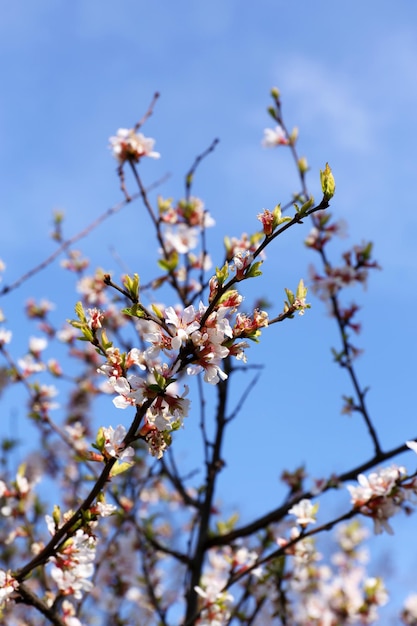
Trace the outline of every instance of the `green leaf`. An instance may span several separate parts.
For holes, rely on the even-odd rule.
[[[227,260],[222,268],[220,268],[216,267],[216,277],[218,281],[219,285],[223,285],[224,283],[227,279],[229,275],[229,266]]]
[[[273,214],[274,218],[272,227],[273,231],[277,228],[276,227],[286,222],[291,221],[292,218],[288,216],[282,216],[281,207],[279,203],[275,208],[274,207]]]
[[[97,433],[96,438],[95,444],[92,446],[101,452],[103,452],[104,449],[105,439],[103,431],[103,427],[100,427]]]
[[[133,274],[133,278],[128,275],[125,278],[123,284],[125,288],[129,293],[133,300],[139,300],[139,277],[137,273]]]
[[[286,288],[285,287],[285,291],[288,299],[289,306],[292,306],[294,303],[295,297],[292,291]]]
[[[239,519],[239,514],[235,513],[231,515],[231,516],[228,520],[222,521],[217,522],[216,527],[217,525],[218,532],[220,535],[225,534],[232,531],[235,527]]]
[[[262,273],[259,269],[263,262],[264,261],[258,261],[254,263],[248,268],[248,269],[245,274],[245,278],[249,278],[256,277],[262,275]]]
[[[301,216],[302,216],[306,215],[307,211],[314,205],[314,198],[312,197],[310,197],[301,207],[298,212]]]
[[[321,184],[323,195],[325,200],[330,200],[333,196],[335,192],[335,180],[330,167],[327,162],[324,171],[320,170],[320,176]]]
[[[158,260],[158,265],[164,270],[168,272],[173,272],[171,271],[175,270],[178,265],[179,260],[179,256],[177,252],[173,251],[170,255],[168,259],[162,259]]]
[[[87,319],[84,311],[83,306],[81,301],[78,301],[75,306],[75,312],[79,320],[83,323],[87,323]]]
[[[113,477],[118,475],[126,471],[132,467],[132,463],[123,462],[118,460],[112,468],[110,473],[110,477]]]
[[[84,337],[78,338],[85,341],[93,342],[94,340],[94,334],[92,330],[88,326],[84,326],[81,328],[80,329]]]
[[[130,307],[122,309],[122,313],[129,316],[138,318],[142,318],[146,317],[146,315],[143,309],[140,304],[135,304]]]
[[[298,299],[303,300],[306,298],[308,291],[307,287],[305,287],[303,279],[300,279],[297,289],[296,296]]]
[[[102,328],[101,336],[101,340],[102,346],[104,350],[107,350],[113,346],[113,342],[109,341],[105,330],[103,329]]]

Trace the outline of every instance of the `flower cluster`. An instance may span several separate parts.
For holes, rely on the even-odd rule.
[[[99,603],[102,610],[108,615],[115,615],[123,613],[126,624],[138,624],[138,613],[147,617],[140,622],[151,624],[154,617],[154,609],[148,598],[147,582],[151,582],[153,597],[160,598],[165,592],[167,604],[169,601],[169,594],[163,584],[164,574],[156,559],[151,571],[144,573],[141,568],[141,560],[138,551],[138,535],[134,524],[124,522],[122,532],[115,533],[112,539],[101,553],[98,546],[97,563],[97,569],[95,575],[95,585],[90,595]],[[101,589],[118,589],[119,593],[101,593]],[[151,525],[154,530],[158,526],[157,521],[154,517]],[[152,496],[155,500],[155,493],[152,489]]]
[[[263,233],[259,232],[250,236],[246,233],[243,233],[240,238],[232,237],[225,237],[224,242],[226,253],[226,260],[240,263],[238,259],[251,259],[253,254],[256,252],[260,241],[263,237]],[[264,253],[261,258],[265,258]]]
[[[5,571],[0,569],[0,612],[5,603],[11,600],[14,592],[19,586],[17,581],[13,577],[10,571]]]
[[[296,517],[297,524],[298,524],[304,529],[307,525],[316,523],[316,514],[318,510],[318,505],[313,505],[309,499],[303,499],[292,507],[288,512]]]
[[[337,537],[340,550],[333,554],[331,565],[324,563],[322,555],[318,552],[313,538],[301,538],[286,551],[291,557],[291,566],[286,573],[288,584],[287,600],[292,604],[286,607],[286,615],[292,615],[292,623],[316,626],[344,626],[350,624],[373,624],[378,618],[377,610],[387,602],[388,596],[381,579],[367,576],[364,565],[369,558],[361,546],[367,534],[357,522],[339,526]],[[291,533],[291,540],[297,539],[299,530],[294,528]],[[279,545],[285,546],[286,540],[278,539]]]
[[[220,550],[209,552],[209,566],[201,578],[200,585],[195,588],[200,598],[200,616],[197,622],[198,626],[221,626],[227,622],[231,615],[230,610],[234,599],[232,594],[225,590],[230,575],[236,573],[244,571],[252,566],[255,562],[257,558],[256,552],[248,550],[245,546],[228,546]],[[260,576],[260,569],[253,572],[256,576]]]
[[[359,486],[348,485],[348,489],[351,495],[351,501],[355,509],[359,510],[362,514],[373,519],[375,533],[379,534],[385,531],[393,535],[393,531],[388,521],[402,509],[406,508],[409,501],[413,499],[417,490],[417,484],[415,479],[405,483],[406,473],[405,468],[394,465],[387,468],[382,468],[366,476],[362,474],[358,476]]]
[[[103,427],[101,430],[101,434],[104,440],[103,449],[108,456],[116,458],[126,463],[133,463],[134,450],[131,446],[126,447],[124,444],[124,439],[126,436],[126,428],[122,425],[120,425],[115,429],[111,426],[107,428]]]
[[[93,584],[90,579],[94,572],[94,563],[96,551],[96,539],[80,528],[75,533],[72,537],[65,541],[56,554],[48,559],[51,565],[50,574],[62,595],[70,595],[77,599],[82,599],[82,591],[91,591]],[[52,536],[55,532],[55,525],[52,519],[47,516],[46,521]]]
[[[126,161],[131,161],[137,163],[141,157],[146,156],[153,158],[160,158],[160,153],[153,151],[155,141],[151,138],[146,138],[143,134],[135,132],[135,129],[128,129],[122,128],[117,131],[116,135],[109,138],[110,145],[113,155],[121,165]]]
[[[191,227],[207,228],[215,225],[215,221],[210,214],[205,208],[203,201],[199,198],[192,196],[188,198],[179,200],[176,205],[171,198],[165,199],[160,196],[158,198],[158,206],[160,219],[163,223],[171,225],[178,225],[182,224]]]
[[[143,339],[150,346],[142,350],[133,347],[127,354],[110,345],[106,350],[107,361],[97,371],[106,376],[109,388],[118,394],[113,403],[117,408],[140,407],[146,401],[151,401],[141,432],[150,445],[150,451],[158,457],[169,441],[165,435],[181,426],[189,410],[189,402],[186,398],[188,386],[182,395],[177,392],[173,377],[183,368],[189,376],[203,372],[205,381],[214,385],[227,378],[227,374],[221,365],[229,355],[241,360],[245,358],[244,350],[247,346],[245,339],[257,340],[261,328],[268,325],[268,316],[264,311],[255,310],[252,317],[234,312],[243,300],[232,291],[225,294],[219,305],[210,311],[201,301],[197,308],[191,305],[182,309],[169,307],[164,310],[162,322],[139,320]],[[141,376],[128,372],[132,367],[143,371]],[[161,355],[169,358],[169,364],[161,362]],[[90,319],[86,318],[86,326],[91,327]],[[100,318],[99,312],[95,310],[95,317]],[[157,433],[166,433],[162,437]]]
[[[24,528],[20,528],[18,520],[24,521],[36,502],[35,488],[39,480],[39,473],[38,468],[28,463],[20,466],[13,481],[7,482],[0,479],[0,543],[3,545],[12,545],[18,535],[25,536],[26,532]]]
[[[29,396],[29,415],[40,436],[42,448],[35,458],[49,480],[60,473],[61,505],[67,512],[62,525],[59,504],[46,520],[52,540],[45,545],[41,539],[46,487],[34,493],[36,463],[29,457],[13,479],[0,480],[0,542],[4,563],[0,573],[0,620],[14,612],[10,626],[27,623],[27,602],[53,621],[73,626],[100,621],[102,616],[115,623],[145,624],[176,619],[184,605],[184,581],[194,580],[186,595],[198,626],[221,626],[227,623],[287,623],[314,626],[343,626],[374,623],[388,597],[382,580],[364,570],[368,556],[361,545],[368,532],[356,521],[338,528],[338,551],[327,561],[318,551],[313,536],[338,523],[341,518],[315,526],[320,494],[342,484],[343,476],[319,479],[309,492],[304,487],[305,467],[281,475],[290,491],[284,505],[249,525],[237,527],[237,514],[222,519],[215,480],[224,463],[220,451],[229,418],[223,402],[219,402],[215,421],[210,423],[202,409],[200,426],[205,472],[186,472],[175,454],[156,464],[139,445],[145,443],[151,456],[160,460],[190,413],[187,377],[198,375],[217,389],[220,399],[228,392],[229,373],[239,374],[232,358],[245,362],[249,340],[257,342],[264,327],[305,312],[307,290],[301,280],[295,293],[287,289],[283,313],[270,320],[260,300],[252,311],[243,312],[243,297],[235,287],[246,279],[259,276],[265,248],[290,226],[312,216],[314,226],[305,243],[322,257],[323,270],[312,272],[313,290],[332,305],[343,338],[344,350],[338,358],[342,365],[350,364],[354,349],[348,342],[346,330],[360,331],[354,319],[358,306],[340,307],[337,294],[348,285],[366,284],[369,269],[373,267],[370,243],[345,252],[338,268],[328,262],[326,245],[336,235],[343,236],[344,226],[318,210],[304,183],[308,162],[296,154],[297,129],[288,132],[281,116],[278,90],[273,90],[275,128],[265,130],[263,146],[290,146],[300,176],[301,190],[293,195],[296,212],[293,217],[282,216],[280,205],[257,214],[259,233],[225,238],[225,256],[213,276],[205,273],[211,266],[205,231],[215,223],[201,199],[191,193],[194,171],[204,154],[199,156],[185,179],[186,195],[180,200],[159,197],[155,206],[135,166],[145,157],[158,158],[153,139],[139,133],[140,124],[131,129],[120,129],[110,141],[126,203],[131,200],[124,185],[124,164],[131,166],[146,211],[150,216],[159,249],[157,276],[123,275],[121,282],[100,268],[87,276],[88,259],[78,250],[68,250],[63,266],[81,296],[71,328],[58,331],[48,317],[54,305],[46,300],[26,302],[26,315],[45,335],[31,337],[26,355],[14,362],[6,347],[12,333],[0,328],[0,352],[6,364],[0,373],[13,378]],[[389,521],[399,510],[407,510],[416,497],[417,481],[398,466],[358,476],[358,485],[349,486],[353,507],[344,517],[370,516],[376,533],[392,531]],[[128,426],[96,426],[93,399],[100,394],[111,394],[115,409],[129,409]],[[46,375],[73,387],[57,418],[50,416],[56,387],[43,383]],[[79,365],[73,370],[62,367],[57,359],[44,359],[54,339]],[[327,206],[336,186],[328,164],[320,176],[323,195],[319,208]],[[401,617],[404,623],[417,625],[416,598],[407,599]],[[16,440],[4,438],[0,461],[6,475]],[[363,393],[346,399],[345,412],[364,412]],[[54,239],[63,244],[60,215],[56,217]],[[168,288],[174,291],[174,306],[162,303]],[[94,430],[98,433],[92,451],[88,446]],[[233,415],[238,412],[246,396],[245,391]],[[157,302],[153,296],[157,288],[162,294]],[[409,447],[417,452],[417,442],[408,442]]]
[[[311,266],[310,270],[311,278],[313,282],[313,291],[324,301],[337,294],[342,288],[358,284],[366,286],[369,269],[378,268],[378,264],[372,260],[372,243],[355,246],[342,255],[344,265],[334,266],[328,263],[325,264],[325,275],[322,275]],[[335,236],[345,237],[345,225],[344,221],[332,222],[330,213],[319,212],[311,217],[314,225],[305,241],[306,246],[319,252],[323,251],[327,243]]]
[[[79,529],[71,539],[69,539],[55,556],[51,557],[49,561],[52,565],[50,573],[60,592],[64,595],[71,595],[77,600],[82,599],[82,591],[91,591],[93,584],[90,579],[94,572],[94,566],[93,562],[95,558],[96,542],[94,538],[86,534],[83,530]]]
[[[214,579],[207,582],[204,576],[200,587],[196,585],[195,589],[201,599],[202,607],[200,617],[197,622],[198,626],[221,626],[227,623],[231,615],[231,604],[234,598],[231,594],[226,591],[222,591],[222,585],[220,580]]]
[[[335,236],[342,238],[347,237],[347,226],[344,220],[333,221],[330,213],[326,211],[319,211],[312,216],[313,227],[305,240],[305,245],[308,247],[318,251],[322,251],[328,242]]]
[[[160,266],[170,272],[171,277],[189,293],[201,291],[201,281],[191,277],[191,270],[198,271],[201,279],[201,272],[209,270],[212,265],[210,256],[206,250],[195,253],[194,251],[203,240],[204,231],[215,224],[214,220],[206,209],[202,200],[193,196],[175,202],[171,199],[158,198],[158,207],[159,217],[158,226],[160,230],[162,246],[159,251],[161,255]],[[181,264],[179,255],[183,255]]]

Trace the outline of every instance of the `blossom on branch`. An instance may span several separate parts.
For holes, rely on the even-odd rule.
[[[12,332],[9,330],[4,329],[6,328],[0,328],[0,346],[3,346],[9,343],[10,343],[12,336]]]
[[[116,135],[109,138],[110,145],[113,155],[121,165],[126,161],[138,162],[142,156],[147,156],[153,158],[160,158],[160,153],[153,151],[155,140],[151,138],[146,138],[143,134],[139,133],[137,134],[134,129],[128,129],[122,128],[117,131]]]
[[[185,254],[197,247],[198,239],[198,232],[196,228],[190,227],[185,224],[179,224],[174,227],[168,228],[164,234],[165,247],[168,252],[174,250],[180,254]]]
[[[377,609],[387,603],[388,595],[381,578],[368,577],[364,566],[368,559],[368,555],[361,545],[367,535],[356,520],[348,524],[341,525],[337,536],[339,548],[333,555],[330,564],[323,563],[323,555],[318,552],[313,537],[302,538],[299,529],[293,527],[290,537],[291,541],[298,540],[286,550],[289,562],[286,568],[286,579],[290,592],[287,597],[288,604],[285,608],[285,615],[291,617],[291,624],[308,624],[312,626],[346,626],[350,624],[374,624],[378,618]],[[288,544],[288,540],[279,538],[276,543],[284,548]],[[288,601],[291,597],[291,605]]]
[[[274,129],[268,128],[264,129],[264,137],[262,141],[262,145],[267,148],[274,147],[280,145],[289,145],[289,140],[282,126],[278,125]]]
[[[133,448],[130,446],[125,448],[124,439],[126,435],[126,428],[122,425],[118,425],[115,430],[111,425],[107,428],[103,427],[101,429],[104,440],[104,445],[103,447],[106,453],[111,457],[117,458],[125,463],[133,463],[133,458],[135,453]]]
[[[402,486],[401,482],[407,474],[405,468],[392,465],[391,467],[383,468],[371,473],[367,476],[360,474],[358,477],[359,486],[348,485],[347,487],[351,495],[351,501],[355,509],[358,509],[362,514],[372,518],[374,522],[374,530],[375,534],[380,534],[384,530],[390,534],[394,534],[388,520],[401,510],[403,503],[409,498],[408,494]]]
[[[163,199],[160,195],[158,198],[158,207],[161,221],[167,224],[178,224],[182,223],[191,226],[198,226],[201,228],[207,228],[215,225],[215,221],[207,210],[205,209],[203,201],[199,198],[192,196],[186,199],[182,199],[175,206],[171,199]]]
[[[94,572],[94,562],[96,551],[96,539],[85,533],[82,529],[78,529],[74,535],[64,543],[55,556],[50,557],[49,561],[52,565],[51,572],[51,576],[57,585],[63,595],[71,595],[78,600],[82,598],[82,591],[90,591],[93,587],[93,583],[90,579]]]
[[[121,376],[119,377],[110,377],[109,382],[112,387],[119,395],[113,399],[113,404],[118,408],[124,409],[130,406],[140,406],[145,397],[145,392],[147,385],[145,380],[135,375],[132,375],[127,378]]]
[[[292,507],[288,512],[296,517],[297,523],[304,529],[308,524],[312,524],[316,523],[316,516],[318,509],[318,504],[314,505],[311,501],[307,499],[303,499]]]
[[[13,594],[16,589],[18,589],[19,584],[13,577],[10,571],[5,571],[0,568],[0,612],[5,603],[10,601]]]
[[[197,313],[194,307],[192,305],[185,308],[182,313],[178,314],[173,307],[167,308],[165,312],[165,321],[169,327],[173,327],[175,330],[175,335],[171,341],[171,345],[172,349],[177,350],[190,338],[191,334],[200,329],[200,324],[197,320]]]

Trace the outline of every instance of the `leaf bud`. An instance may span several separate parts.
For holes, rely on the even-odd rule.
[[[59,528],[60,523],[61,519],[61,514],[60,507],[57,505],[55,505],[52,514],[52,518],[54,522],[55,526],[55,528]]]
[[[278,119],[276,111],[274,107],[272,106],[271,106],[267,108],[267,111],[269,114],[274,120],[274,121],[278,121]]]
[[[298,127],[294,127],[289,135],[289,138],[290,144],[294,145],[296,142],[297,141],[299,132]]]
[[[325,200],[330,200],[333,196],[335,192],[335,181],[330,167],[327,162],[324,171],[320,171],[320,177],[323,195]]]
[[[305,157],[301,157],[298,161],[298,167],[301,174],[305,174],[308,170],[309,168],[307,160]]]

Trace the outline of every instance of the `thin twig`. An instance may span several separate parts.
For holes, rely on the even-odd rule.
[[[159,92],[155,92],[152,100],[148,108],[148,109],[141,119],[135,124],[134,128],[135,132],[139,130],[141,127],[149,118],[152,115],[157,101],[160,96]]]
[[[282,520],[288,512],[291,507],[304,499],[312,499],[331,489],[333,489],[342,483],[356,479],[358,475],[393,457],[408,450],[407,444],[402,444],[386,452],[382,452],[376,456],[348,471],[332,477],[319,493],[309,490],[295,495],[283,505],[262,516],[250,523],[225,534],[211,537],[207,540],[206,548],[217,546],[227,545],[238,539],[251,535],[271,524]]]
[[[118,212],[129,203],[125,200],[117,204],[107,210],[92,222],[84,229],[69,239],[65,241],[56,249],[54,253],[49,256],[43,261],[24,274],[14,282],[9,285],[5,285],[0,291],[0,297],[7,294],[18,287],[32,277],[47,267],[76,242],[86,237],[103,222],[110,217]],[[134,194],[131,199],[132,201],[138,198],[141,194]]]
[[[199,155],[196,157],[194,162],[190,169],[187,173],[185,177],[186,198],[188,201],[190,196],[191,188],[196,170],[202,160],[215,150],[216,147],[219,142],[219,138],[215,138],[209,147]]]

